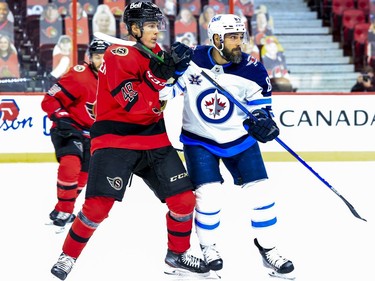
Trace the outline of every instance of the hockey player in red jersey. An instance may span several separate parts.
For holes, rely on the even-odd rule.
[[[161,202],[166,203],[168,210],[166,217],[168,245],[165,261],[167,274],[183,274],[205,276],[209,274],[209,270],[203,260],[189,254],[191,232],[194,207],[196,202],[191,181],[187,175],[185,168],[176,151],[172,146],[167,135],[159,96],[159,92],[171,77],[178,78],[188,67],[193,51],[181,43],[174,43],[171,52],[162,51],[157,42],[158,34],[166,20],[159,8],[151,2],[133,2],[125,8],[123,20],[127,26],[131,39],[137,42],[140,48],[111,45],[104,54],[104,62],[99,71],[99,79],[96,109],[96,120],[91,129],[91,149],[92,153],[89,170],[89,176],[84,204],[73,223],[63,245],[61,254],[57,262],[51,269],[52,274],[62,280],[66,278],[90,238],[101,223],[108,215],[115,201],[122,201],[130,178],[132,174],[141,177]],[[145,47],[163,58],[163,63],[143,51]]]
[[[94,115],[93,108],[96,98],[97,83],[98,75],[98,69],[102,63],[104,51],[110,44],[102,40],[94,39],[89,46],[89,63],[87,64],[74,66],[51,87],[41,103],[42,108],[53,122],[51,129],[51,139],[55,149],[56,157],[59,163],[57,175],[57,203],[49,216],[53,225],[59,226],[57,232],[63,230],[66,224],[72,222],[76,216],[73,214],[76,198],[85,186],[87,182],[90,153],[90,135],[89,131],[94,121]]]

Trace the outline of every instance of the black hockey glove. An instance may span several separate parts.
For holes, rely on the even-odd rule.
[[[50,119],[56,123],[57,134],[64,138],[68,138],[72,136],[76,136],[80,137],[82,134],[78,129],[73,126],[73,121],[70,117],[69,113],[64,110],[60,110],[52,115]]]
[[[149,67],[153,74],[157,77],[164,80],[167,80],[173,76],[176,70],[174,61],[171,55],[168,53],[164,51],[160,51],[157,55],[162,58],[165,62],[162,62],[156,58],[152,57],[151,56]]]
[[[171,55],[175,64],[176,71],[175,72],[174,78],[176,79],[181,76],[185,72],[188,67],[193,55],[193,51],[191,48],[184,44],[179,42],[176,42],[172,44],[171,49]]]
[[[251,118],[246,119],[243,123],[249,134],[255,138],[258,141],[265,143],[274,139],[279,135],[280,131],[275,122],[267,114],[264,110],[258,109],[252,112],[253,116],[257,119],[256,121]]]

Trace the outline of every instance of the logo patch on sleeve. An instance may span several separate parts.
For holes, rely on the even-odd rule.
[[[128,48],[124,47],[118,47],[116,48],[111,50],[111,52],[113,55],[124,56],[128,55],[129,51]]]
[[[74,70],[77,72],[83,72],[85,70],[85,66],[81,65],[76,65],[75,67],[74,65]]]

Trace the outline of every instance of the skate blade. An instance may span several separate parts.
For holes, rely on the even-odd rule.
[[[46,222],[45,224],[46,226],[50,226],[54,227],[56,235],[57,234],[63,233],[66,229],[66,226],[60,227],[62,226],[57,226],[53,224],[53,221],[49,221],[51,222]]]
[[[166,265],[166,269],[165,267],[164,273],[170,277],[170,280],[176,280],[174,281],[181,280],[198,280],[203,279],[201,280],[211,279],[210,276],[210,272],[204,273],[199,273],[191,272],[191,271],[179,268],[175,268],[168,265]],[[213,279],[218,279],[216,278],[215,278]]]
[[[278,278],[286,280],[295,280],[296,278],[296,276],[292,273],[294,272],[283,274],[278,273],[272,270],[271,271],[267,273],[272,277]]]

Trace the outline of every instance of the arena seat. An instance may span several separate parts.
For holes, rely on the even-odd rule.
[[[354,27],[357,24],[366,22],[366,19],[364,11],[359,9],[353,8],[351,9],[347,9],[343,11],[342,18],[341,39],[341,45],[343,49],[344,53],[344,55],[351,55],[351,47],[353,39],[353,35]]]
[[[366,53],[367,49],[368,37],[368,32],[370,25],[370,23],[359,23],[354,26],[353,36],[352,47],[352,57],[355,68],[356,71],[360,71],[366,63],[367,57]]]
[[[330,25],[332,29],[333,40],[337,42],[338,41],[340,41],[340,34],[342,23],[342,15],[344,11],[344,10],[349,9],[355,8],[355,1],[353,0],[332,0],[332,4],[331,23]]]

